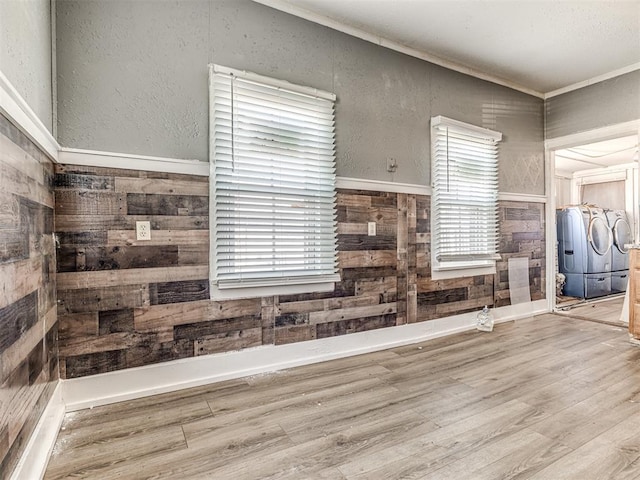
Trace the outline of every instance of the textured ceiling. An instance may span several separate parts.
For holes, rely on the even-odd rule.
[[[572,172],[613,166],[623,164],[629,164],[638,160],[638,136],[634,135],[590,144],[556,151],[555,156],[556,169],[566,172]]]
[[[341,29],[355,29],[455,64],[481,72],[519,87],[541,93],[547,93],[640,63],[640,0],[586,1],[539,0],[533,1],[507,0],[299,0],[255,0],[263,3]]]

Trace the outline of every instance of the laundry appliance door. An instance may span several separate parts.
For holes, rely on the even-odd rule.
[[[594,252],[600,256],[604,256],[608,254],[612,245],[612,236],[610,228],[603,217],[599,216],[593,216],[589,222],[588,231],[588,236],[589,242]]]
[[[629,250],[624,246],[629,243],[630,245],[632,236],[631,228],[628,222],[623,218],[617,218],[612,228],[613,237],[613,241],[615,246],[619,252],[623,254],[627,254]]]

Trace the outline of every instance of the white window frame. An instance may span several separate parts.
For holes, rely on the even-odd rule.
[[[496,260],[500,259],[496,246],[496,253],[489,258],[483,259],[442,260],[438,259],[438,231],[436,223],[436,202],[438,198],[438,193],[435,178],[437,163],[442,156],[436,156],[436,130],[444,127],[460,133],[490,140],[496,143],[502,139],[502,133],[455,120],[442,116],[431,117],[431,167],[432,187],[431,210],[431,271],[432,279],[436,280],[494,274],[496,273]],[[496,208],[498,203],[498,188],[497,183],[492,191],[494,195]],[[496,158],[496,181],[497,177],[498,160]],[[498,217],[496,213],[496,228],[497,228]]]
[[[216,110],[214,104],[216,92],[214,87],[216,75],[227,75],[284,91],[327,100],[334,102],[336,98],[334,94],[308,87],[295,85],[288,82],[248,72],[233,69],[219,65],[209,64],[210,123],[209,138],[210,183],[210,299],[215,300],[225,300],[287,294],[294,294],[333,291],[336,282],[341,280],[337,268],[337,244],[335,212],[335,155],[333,159],[334,170],[332,175],[333,191],[333,254],[335,267],[332,274],[311,275],[301,278],[297,277],[277,278],[273,277],[262,280],[253,280],[245,285],[233,283],[223,284],[218,284],[218,273],[216,269],[217,230],[218,224],[216,217],[216,168],[215,149],[216,143],[214,127]]]

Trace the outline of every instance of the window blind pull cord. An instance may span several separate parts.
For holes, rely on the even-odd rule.
[[[234,91],[235,75],[230,73],[231,80],[230,84],[231,102],[231,160],[232,172],[235,173],[235,115],[234,108],[235,98]]]

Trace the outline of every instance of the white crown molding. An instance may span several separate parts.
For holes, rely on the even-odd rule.
[[[472,68],[407,46],[402,44],[371,33],[361,29],[344,24],[328,17],[291,4],[281,0],[252,0],[255,2],[304,19],[312,22],[372,43],[446,68],[506,87],[540,98],[544,98],[544,94],[511,81]]]
[[[12,480],[39,479],[43,478],[49,458],[55,444],[56,439],[63,421],[66,410],[62,395],[62,381],[58,381],[52,396],[39,419],[10,478]]]
[[[209,176],[209,163],[196,160],[190,160],[148,156],[90,150],[67,148],[61,148],[59,154],[59,163],[73,165],[123,169],[184,174],[202,176]]]
[[[0,70],[0,111],[14,123],[56,163],[58,158],[59,144],[35,113],[7,78]]]
[[[640,63],[636,63],[622,68],[579,82],[548,92],[544,95],[544,99],[546,100],[562,94],[583,88],[600,82],[614,78],[640,69]]]
[[[476,321],[476,311],[434,320],[328,338],[275,346],[266,346],[225,353],[189,358],[62,381],[63,395],[68,412],[197,386],[341,358],[402,346],[474,329]],[[548,312],[547,300],[539,300],[534,302],[497,308],[492,311],[497,323],[520,319]]]

